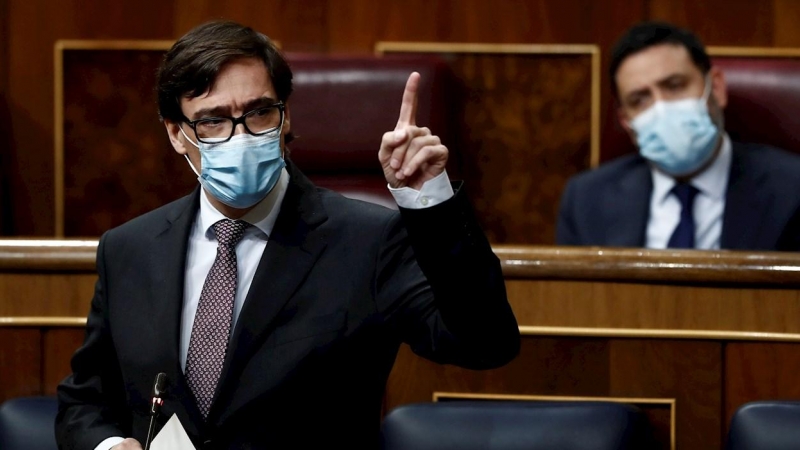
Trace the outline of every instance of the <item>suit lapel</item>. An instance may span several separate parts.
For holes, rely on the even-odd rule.
[[[758,248],[765,244],[757,242],[763,221],[767,219],[769,210],[774,200],[769,193],[761,188],[768,174],[756,170],[759,165],[749,164],[747,151],[739,143],[733,143],[731,166],[727,189],[722,231],[720,239],[720,247],[724,249],[737,249]]]
[[[287,166],[291,179],[277,221],[258,266],[231,339],[222,372],[218,393],[209,415],[209,422],[219,417],[226,402],[226,394],[235,384],[239,374],[255,351],[272,330],[274,319],[306,277],[326,245],[326,234],[316,228],[327,219],[315,187],[287,160]],[[225,416],[230,415],[231,411],[225,410]]]
[[[181,405],[191,422],[184,425],[190,434],[200,434],[195,424],[202,424],[203,420],[185,380],[178,357],[185,274],[185,268],[188,239],[199,205],[199,195],[200,191],[198,186],[186,202],[180,204],[168,213],[163,230],[154,237],[153,248],[149,267],[153,290],[149,295],[153,302],[153,323],[155,330],[161,333],[160,348],[153,352],[157,359],[153,364],[168,375],[168,396],[173,401],[165,401],[163,415],[168,418],[173,412],[179,412]]]
[[[609,226],[604,227],[605,237],[604,241],[610,246],[625,247],[641,247],[645,245],[645,232],[649,215],[649,206],[652,189],[652,179],[649,167],[642,159],[633,169],[625,172],[611,191],[611,195],[603,196],[603,211],[609,219]]]

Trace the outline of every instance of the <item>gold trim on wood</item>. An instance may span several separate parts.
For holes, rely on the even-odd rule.
[[[175,41],[167,40],[58,40],[55,44],[57,51],[70,50],[163,50],[165,51],[170,49]]]
[[[591,55],[591,86],[590,151],[590,168],[596,168],[600,162],[601,74],[601,54],[599,46],[591,44],[502,44],[480,43],[448,43],[426,42],[381,42],[375,43],[375,54],[380,57],[387,53],[488,53],[511,54]]]
[[[76,317],[0,317],[0,327],[84,327],[86,324],[86,318]]]
[[[713,330],[705,330],[651,329],[615,328],[531,326],[519,326],[520,334],[531,336],[597,337],[612,338],[678,339],[736,341],[783,342],[800,342],[800,334],[786,333]]]
[[[709,46],[707,49],[708,54],[713,57],[748,57],[757,58],[761,57],[778,58],[800,58],[800,48],[782,48],[760,47],[739,47],[717,46]]]
[[[59,238],[64,236],[64,141],[63,118],[64,105],[63,82],[64,69],[63,66],[63,49],[60,41],[57,41],[54,47],[54,158],[54,195],[55,217],[55,236]]]
[[[64,88],[63,84],[64,72],[63,51],[68,50],[143,50],[166,51],[173,45],[174,41],[162,40],[57,40],[54,47],[54,162],[55,237],[64,237],[65,208],[64,185],[64,130],[63,126],[64,116]]]
[[[430,42],[400,42],[382,41],[375,44],[375,56],[381,56],[386,53],[399,52],[442,53],[505,53],[528,54],[590,54],[599,53],[599,46],[592,44],[504,44],[482,43],[452,43]]]
[[[528,395],[514,394],[496,394],[474,393],[433,392],[433,402],[438,402],[442,398],[461,399],[488,400],[513,401],[543,401],[566,402],[574,401],[577,402],[608,402],[632,404],[661,405],[669,407],[670,411],[670,449],[675,450],[676,434],[676,398],[638,398],[616,397],[596,397],[562,396]]]

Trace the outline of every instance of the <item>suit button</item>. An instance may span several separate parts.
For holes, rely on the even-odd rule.
[[[213,448],[212,445],[212,441],[210,440],[206,440],[203,444],[203,449],[207,450],[211,450]]]

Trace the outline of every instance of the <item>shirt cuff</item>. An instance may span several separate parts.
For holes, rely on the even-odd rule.
[[[115,446],[124,441],[124,438],[120,437],[111,437],[104,440],[98,445],[96,446],[94,450],[108,450]]]
[[[394,188],[387,185],[396,202],[399,207],[407,209],[422,209],[434,206],[444,202],[448,200],[454,196],[454,192],[448,176],[445,169],[441,174],[425,182],[419,191],[410,187]]]

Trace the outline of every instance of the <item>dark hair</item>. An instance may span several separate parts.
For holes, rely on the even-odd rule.
[[[660,22],[643,22],[632,27],[622,36],[612,49],[610,66],[609,71],[611,86],[615,95],[617,94],[616,75],[621,64],[628,57],[643,50],[656,45],[667,44],[680,45],[687,49],[694,64],[705,74],[711,69],[711,61],[701,41],[691,32],[685,29],[677,27],[671,24]]]
[[[157,87],[158,107],[160,118],[178,122],[185,120],[179,103],[182,97],[193,98],[203,94],[213,85],[220,70],[227,63],[238,58],[259,58],[264,62],[279,100],[286,102],[292,91],[292,72],[284,57],[268,37],[249,28],[231,21],[216,21],[201,25],[191,30],[177,41],[166,54],[157,72]],[[286,136],[286,143],[290,141],[292,136]]]

